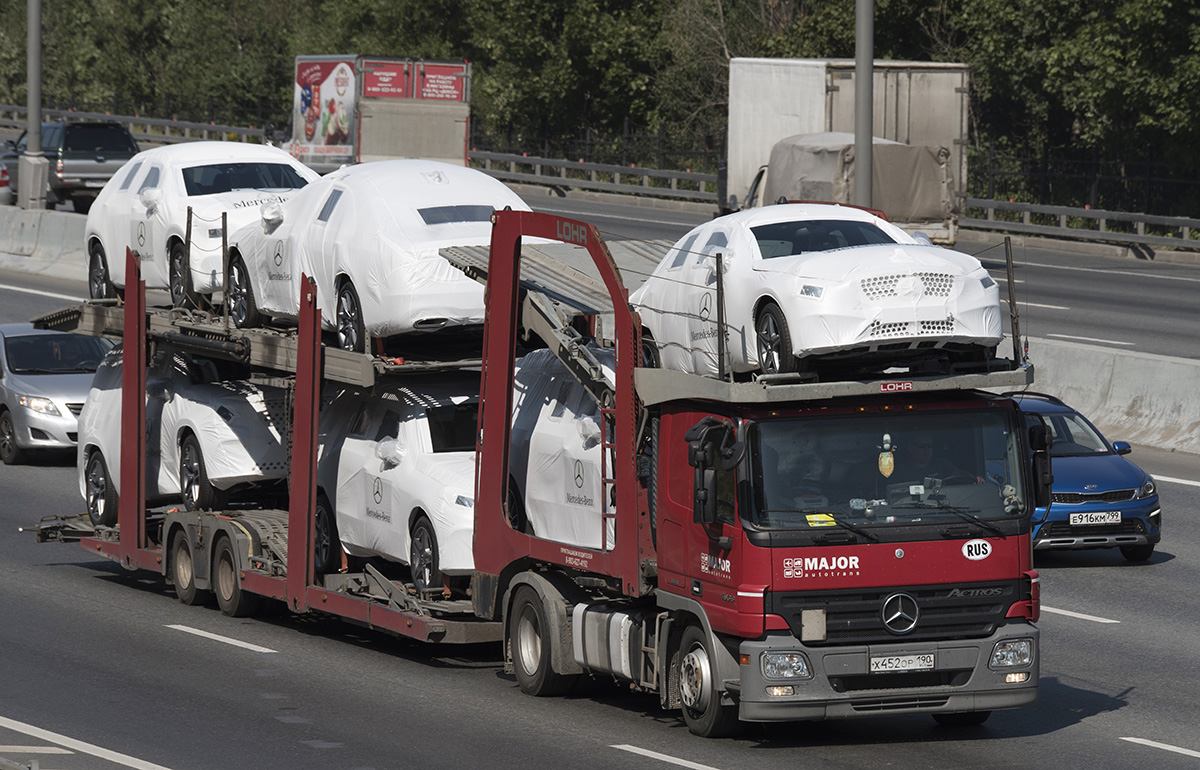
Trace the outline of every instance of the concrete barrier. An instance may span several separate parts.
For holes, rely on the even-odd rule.
[[[1029,338],[1029,356],[1035,367],[1034,390],[1056,396],[1084,414],[1111,440],[1125,440],[1158,448],[1200,454],[1200,397],[1196,388],[1200,377],[1200,360],[1178,358],[1043,338]]]
[[[24,210],[15,206],[0,207],[0,267],[84,281],[88,275],[83,245],[86,217],[80,214],[46,210]]]

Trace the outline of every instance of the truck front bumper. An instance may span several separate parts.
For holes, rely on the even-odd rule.
[[[806,647],[788,633],[769,634],[765,639],[741,642],[740,652],[745,664],[740,666],[739,718],[744,721],[790,721],[847,718],[897,714],[984,711],[1022,707],[1036,703],[1039,672],[1039,630],[1031,624],[1014,624],[1001,627],[987,638],[936,642],[898,643],[832,647]],[[763,675],[762,654],[770,651],[800,651],[806,656],[812,675],[809,679],[769,679]],[[933,669],[895,673],[871,673],[871,658],[919,655],[934,654]],[[1030,639],[1031,659],[1028,664],[1001,668],[989,666],[996,644],[1023,639]],[[1027,674],[1023,681],[1007,682],[1008,674]]]

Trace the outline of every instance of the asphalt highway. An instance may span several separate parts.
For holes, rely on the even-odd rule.
[[[598,681],[567,698],[539,699],[524,696],[503,666],[497,644],[458,648],[419,645],[327,618],[295,617],[282,608],[263,618],[232,619],[213,607],[186,607],[155,575],[130,572],[73,544],[40,544],[17,530],[47,515],[82,511],[73,456],[45,456],[26,466],[0,466],[0,758],[49,770],[198,770],[252,767],[270,770],[430,768],[756,768],[1097,768],[1200,768],[1199,637],[1195,632],[1200,580],[1200,535],[1194,528],[1200,503],[1200,457],[1138,447],[1130,457],[1158,477],[1164,514],[1164,540],[1149,563],[1130,565],[1115,550],[1038,555],[1043,599],[1040,703],[1031,709],[995,713],[983,727],[951,730],[914,716],[806,724],[750,725],[738,740],[706,741],[691,736],[676,715],[659,710],[656,698]],[[1200,325],[1194,295],[1200,268],[1030,248],[1017,271],[1030,335],[1082,337],[1128,348],[1200,359]],[[0,271],[0,322],[19,321],[70,303],[86,293],[81,283]],[[675,238],[706,217],[590,204],[566,214],[598,223],[609,237]]]

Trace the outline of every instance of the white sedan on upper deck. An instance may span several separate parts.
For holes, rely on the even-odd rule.
[[[631,295],[649,340],[642,346],[649,364],[706,375],[718,373],[718,336],[717,255],[721,256],[728,366],[734,372],[790,372],[824,366],[884,366],[933,359],[946,363],[983,363],[1003,337],[998,287],[975,257],[930,245],[862,208],[830,204],[781,204],[734,213],[698,226],[674,245],[644,285]]]
[[[201,296],[223,289],[222,214],[226,214],[229,233],[260,217],[259,210],[264,203],[284,201],[318,176],[280,148],[231,142],[204,141],[163,146],[141,152],[128,161],[103,188],[89,212],[85,227],[85,248],[89,269],[89,294],[93,299],[111,297],[125,288],[126,246],[140,257],[142,277],[148,288],[169,288],[174,306],[195,305]],[[192,212],[190,253],[186,246],[189,206]]]
[[[531,210],[504,184],[478,170],[427,160],[406,159],[373,162],[339,169],[309,186],[280,207],[264,207],[261,220],[238,230],[231,242],[230,315],[238,327],[259,325],[263,316],[293,318],[298,314],[301,273],[316,281],[317,299],[326,327],[337,331],[339,345],[345,349],[363,351],[366,332],[379,337],[410,332],[479,324],[483,322],[483,286],[463,274],[438,254],[441,247],[489,244],[493,209]]]

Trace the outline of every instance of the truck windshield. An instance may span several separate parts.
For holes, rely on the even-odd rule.
[[[979,522],[1018,517],[1026,512],[1022,454],[1011,414],[997,410],[975,410],[950,413],[913,413],[867,416],[860,414],[828,417],[761,420],[750,427],[754,498],[753,525],[770,529],[804,529],[836,526],[840,522],[866,528],[894,526],[959,518]]]

